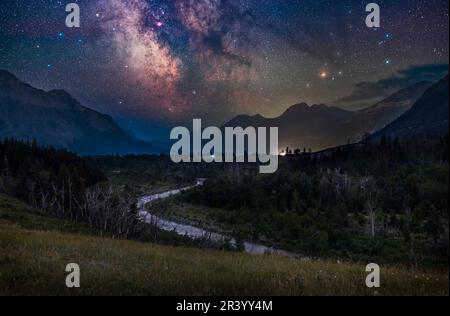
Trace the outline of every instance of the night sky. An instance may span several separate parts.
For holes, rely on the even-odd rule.
[[[13,72],[21,79],[43,90],[65,89],[85,105],[113,116],[139,136],[148,139],[155,138],[154,127],[185,123],[199,117],[212,124],[220,124],[237,114],[262,114],[269,117],[279,115],[291,105],[301,102],[338,105],[348,109],[360,109],[401,88],[422,80],[438,80],[448,72],[449,20],[447,0],[401,0],[375,1],[267,0],[82,0],[77,1],[31,0],[8,0],[0,5],[0,68]],[[79,3],[81,11],[81,28],[68,29],[65,25],[65,5],[71,2]],[[369,29],[365,23],[366,16],[365,7],[371,1],[381,6],[381,29]]]

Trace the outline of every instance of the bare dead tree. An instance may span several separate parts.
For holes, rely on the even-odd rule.
[[[47,203],[48,197],[48,193],[42,192],[40,194],[40,202],[39,209],[41,213],[46,213],[46,212],[48,209],[48,201]]]
[[[376,236],[376,224],[377,216],[379,209],[378,205],[379,203],[379,193],[377,189],[372,185],[368,185],[366,189],[366,204],[365,206],[367,214],[369,219],[370,233],[371,238],[374,239]]]
[[[407,238],[409,242],[409,251],[412,262],[414,267],[417,267],[418,265],[417,257],[415,251],[415,239],[413,231],[413,219],[412,210],[410,207],[406,207],[405,209],[406,223],[406,230]]]
[[[73,198],[72,185],[73,187],[72,181],[70,176],[69,176],[67,181],[68,185],[68,189],[69,199],[68,203],[69,207],[69,212],[71,215],[72,217],[73,212],[72,207],[72,203],[74,196]]]
[[[120,188],[115,187],[111,186],[98,186],[88,189],[85,194],[83,201],[81,205],[82,213],[86,216],[86,220],[91,226],[96,228],[103,234],[108,233],[113,235],[113,237],[126,238],[133,238],[137,236],[142,229],[144,223],[140,217],[137,210],[135,198]]]

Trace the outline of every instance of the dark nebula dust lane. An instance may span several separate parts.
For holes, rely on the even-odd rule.
[[[349,109],[362,108],[398,89],[421,80],[439,80],[448,69],[448,1],[430,0],[377,1],[381,8],[381,28],[374,30],[365,25],[367,1],[346,1],[200,0],[79,0],[82,27],[70,29],[65,26],[65,5],[71,1],[29,0],[25,1],[8,1],[0,7],[0,67],[16,74],[23,80],[43,89],[66,89],[85,105],[125,120],[168,124],[186,122],[198,117],[219,125],[238,113],[278,116],[291,105],[300,102],[333,104]]]

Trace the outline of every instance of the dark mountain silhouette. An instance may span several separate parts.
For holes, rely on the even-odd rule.
[[[387,125],[410,109],[413,105],[433,83],[425,81],[416,84],[410,87],[400,90],[387,98],[368,108],[356,112],[352,120],[351,124],[354,128],[353,133],[364,132],[371,133],[375,132],[383,128]]]
[[[35,140],[42,145],[52,145],[59,148],[66,148],[81,154],[99,155],[106,154],[131,154],[158,153],[159,149],[149,143],[136,139],[123,130],[111,117],[90,109],[83,106],[69,94],[62,90],[55,90],[48,92],[37,89],[21,81],[9,72],[0,70],[0,138],[12,138],[31,141]]]
[[[449,75],[445,78],[429,88],[423,95],[413,106],[412,108],[396,120],[374,135],[373,138],[379,138],[383,135],[391,137],[398,137],[429,136],[443,136],[449,132]]]
[[[247,127],[251,126],[258,127],[279,127],[279,148],[306,148],[316,151],[341,145],[351,142],[358,142],[367,134],[372,133],[383,128],[408,110],[431,84],[427,82],[421,82],[411,87],[401,90],[375,105],[360,111],[349,111],[336,107],[324,105],[317,105],[309,106],[303,103],[292,106],[280,116],[275,118],[265,118],[260,115],[252,116],[244,115],[238,116],[223,126],[225,127]]]

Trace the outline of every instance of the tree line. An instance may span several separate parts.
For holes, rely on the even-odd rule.
[[[41,147],[35,142],[30,143],[9,139],[5,139],[0,142],[0,191],[16,197],[26,201],[36,210],[42,214],[87,224],[101,234],[109,234],[115,237],[126,238],[141,238],[145,228],[138,216],[135,197],[121,188],[108,184],[105,176],[99,169],[91,167],[86,160],[66,150],[52,147]]]
[[[338,254],[353,257],[379,256],[381,260],[403,261],[415,264],[423,262],[448,262],[448,211],[449,168],[448,163],[448,136],[440,139],[421,139],[403,140],[383,138],[381,142],[345,146],[318,153],[299,153],[283,157],[279,171],[274,175],[262,175],[255,173],[224,173],[208,180],[204,186],[186,194],[180,199],[190,203],[205,205],[211,208],[214,221],[235,229],[236,233],[255,240],[269,240],[278,246],[313,255]]]

